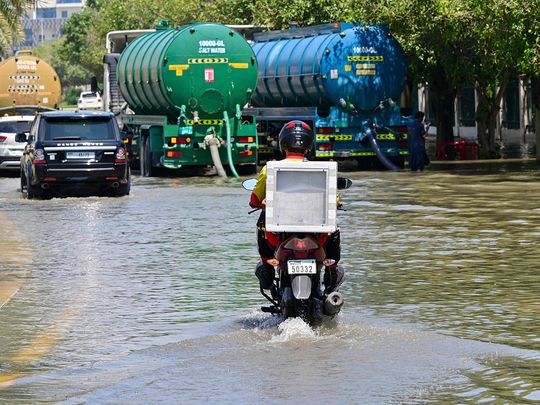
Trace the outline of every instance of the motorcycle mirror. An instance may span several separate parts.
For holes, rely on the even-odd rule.
[[[257,179],[249,179],[242,182],[242,187],[247,190],[251,192],[254,188],[257,182]]]
[[[341,190],[350,188],[352,184],[352,180],[348,178],[342,177],[338,177],[337,180],[337,189]]]

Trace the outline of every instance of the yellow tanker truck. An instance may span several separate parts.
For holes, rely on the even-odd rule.
[[[58,108],[61,95],[61,85],[57,74],[53,68],[43,60],[35,56],[30,52],[19,52],[14,56],[5,60],[0,63],[0,111],[13,109],[22,110],[26,108],[32,109],[54,109]]]

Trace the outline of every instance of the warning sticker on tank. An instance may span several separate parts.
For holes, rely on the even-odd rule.
[[[219,119],[199,119],[197,123],[199,125],[223,125],[224,121]],[[185,121],[187,125],[194,125],[194,120],[190,119],[185,120]]]
[[[205,82],[214,82],[214,69],[212,68],[205,68],[204,71],[204,78]]]
[[[351,55],[347,57],[347,61],[352,62],[358,62],[369,61],[380,62],[384,61],[384,56],[379,55],[367,56],[362,56],[358,55],[358,56],[353,55],[352,57]]]
[[[180,65],[169,65],[169,70],[175,70],[176,72],[176,76],[181,76],[183,75],[183,71],[188,69],[190,67],[187,65],[184,64]]]
[[[352,135],[344,135],[333,134],[329,135],[317,135],[316,138],[317,141],[331,140],[344,141],[351,140],[353,139]]]
[[[376,69],[376,67],[377,65],[373,63],[359,63],[357,64],[356,65],[356,69]]]
[[[188,60],[188,64],[209,64],[224,63],[228,63],[228,58],[189,58]]]
[[[229,63],[229,66],[238,69],[247,69],[249,67],[248,63]]]
[[[330,71],[330,75],[331,79],[337,79],[338,77],[338,70],[336,69],[331,69]]]
[[[356,70],[356,75],[376,75],[376,70]]]

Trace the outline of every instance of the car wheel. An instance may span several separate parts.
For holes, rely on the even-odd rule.
[[[34,186],[30,184],[30,180],[27,178],[26,194],[28,199],[40,198],[42,195],[42,190],[38,187]]]
[[[41,187],[37,187],[31,184],[30,175],[28,172],[26,176],[25,175],[26,181],[26,193],[27,199],[32,199],[41,197],[42,193]],[[30,171],[30,169],[27,170]]]
[[[20,171],[20,189],[23,194],[26,192],[26,187],[27,183],[23,168]]]
[[[113,196],[118,197],[125,196],[129,195],[130,191],[130,185],[129,183],[127,184],[123,184],[121,185],[113,191]]]

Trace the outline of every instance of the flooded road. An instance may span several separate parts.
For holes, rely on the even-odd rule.
[[[259,311],[263,302],[253,270],[256,260],[255,231],[256,215],[247,215],[249,194],[235,181],[212,178],[135,178],[129,198],[71,198],[27,202],[19,195],[17,178],[0,178],[0,403],[205,403],[332,403],[361,404],[470,403],[534,403],[540,401],[540,285],[538,247],[540,240],[540,168],[533,164],[513,166],[493,165],[438,166],[423,174],[376,172],[348,172],[354,186],[343,193],[346,211],[339,213],[342,235],[342,260],[348,275],[343,287],[346,304],[337,320],[314,330],[299,320],[282,321]]]

